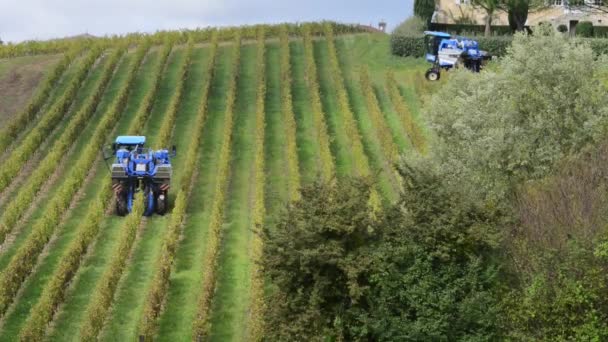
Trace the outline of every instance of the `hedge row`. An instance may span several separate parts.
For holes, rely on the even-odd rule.
[[[307,85],[310,96],[311,106],[314,122],[315,129],[319,146],[319,165],[318,169],[321,179],[325,182],[332,182],[335,178],[335,163],[330,148],[330,139],[328,133],[327,126],[320,96],[320,90],[318,82],[317,68],[314,56],[314,49],[310,29],[305,25],[303,33],[303,40],[305,51],[306,77]]]
[[[404,57],[408,56],[417,57],[424,57],[426,53],[425,37],[421,36],[408,36],[392,35],[390,42],[392,54]],[[487,51],[494,56],[501,56],[506,53],[506,49],[510,46],[512,39],[511,37],[475,37],[474,39],[479,42],[480,49]]]
[[[418,125],[415,123],[411,112],[404,102],[400,92],[398,84],[393,73],[389,71],[386,76],[386,86],[392,103],[396,111],[400,118],[413,146],[419,153],[425,154],[427,150],[426,140]]]
[[[66,175],[66,181],[58,188],[40,219],[35,222],[31,233],[0,275],[0,315],[5,313],[23,282],[33,269],[40,254],[53,235],[64,213],[68,210],[73,197],[82,185],[91,169],[91,167],[98,155],[99,148],[113,128],[121,115],[138,68],[149,48],[149,44],[144,44],[137,50],[136,56],[127,78],[129,80],[121,90],[109,111],[105,114],[79,158],[71,167],[70,173]]]
[[[398,147],[394,141],[392,133],[384,117],[374,91],[367,66],[363,66],[360,71],[360,85],[362,93],[364,94],[367,110],[377,133],[380,142],[384,153],[389,164],[392,165],[397,160],[399,153]]]
[[[222,140],[219,163],[215,185],[213,200],[209,222],[209,234],[207,240],[207,250],[204,256],[203,267],[202,271],[205,276],[201,287],[201,291],[197,306],[197,313],[193,325],[193,335],[196,340],[205,340],[209,330],[209,316],[216,279],[217,262],[221,240],[221,230],[223,219],[226,194],[230,176],[230,170],[231,150],[234,110],[239,73],[241,40],[240,36],[237,34],[234,46],[235,51],[232,62],[232,77],[227,94],[227,100],[225,119],[225,125],[223,133]]]
[[[121,229],[123,233],[119,236],[118,245],[112,256],[109,267],[102,276],[98,283],[99,284],[93,292],[93,298],[89,305],[85,316],[85,320],[80,330],[81,336],[81,340],[88,341],[96,340],[98,335],[102,328],[112,303],[116,289],[124,271],[128,257],[131,252],[136,235],[137,229],[142,221],[142,217],[144,210],[144,200],[140,198],[136,200],[132,211],[125,221],[124,225]],[[159,137],[159,143],[163,144],[169,141],[182,95],[183,87],[189,72],[192,58],[193,46],[192,41],[188,46],[185,57],[180,68],[177,89],[170,102],[169,112],[164,116]]]
[[[425,39],[421,36],[408,36],[392,35],[390,43],[392,54],[404,57],[410,56],[415,57],[424,57],[426,52]],[[480,49],[487,51],[494,56],[502,56],[506,54],[507,48],[511,45],[512,37],[474,37],[475,40],[479,42]],[[588,44],[595,53],[599,55],[608,54],[608,39],[586,38],[575,38],[577,42],[582,42]]]
[[[62,76],[71,64],[80,53],[81,49],[74,48],[64,54],[62,58],[41,83],[41,85],[27,105],[25,109],[15,116],[0,133],[0,153],[6,150],[24,130],[26,126],[34,120],[37,114],[49,98],[50,94],[56,86]]]
[[[61,97],[44,115],[38,123],[10,154],[3,162],[0,166],[0,191],[5,189],[33,154],[40,147],[42,142],[46,140],[55,127],[67,113],[84,81],[87,77],[92,66],[102,53],[102,49],[96,46],[87,56],[79,67],[75,76]]]
[[[65,158],[65,154],[73,145],[75,140],[89,121],[92,115],[96,110],[99,104],[119,61],[125,50],[123,47],[115,50],[109,58],[109,60],[102,73],[101,79],[97,83],[95,91],[87,100],[83,106],[70,120],[67,127],[52,147],[50,151],[27,180],[10,202],[0,216],[0,241],[4,241],[7,234],[10,233],[16,224],[31,205],[32,201],[49,178],[59,167]]]
[[[321,35],[325,24],[331,25],[337,34],[367,33],[367,29],[355,24],[346,24],[328,21],[324,22],[296,23],[272,25],[266,24],[251,25],[215,28],[211,27],[188,30],[158,31],[152,34],[133,33],[122,36],[117,35],[97,38],[68,39],[59,39],[47,41],[28,41],[17,44],[0,45],[0,58],[6,58],[29,55],[61,53],[76,47],[80,48],[98,44],[108,47],[116,46],[118,44],[139,45],[145,40],[149,40],[155,45],[163,44],[167,39],[179,44],[185,44],[189,39],[193,39],[195,43],[209,42],[216,31],[221,41],[230,41],[234,39],[237,33],[244,39],[256,39],[258,29],[263,28],[269,37],[278,37],[282,26],[287,26],[290,35],[295,36],[301,35],[304,26],[309,26],[314,35]]]
[[[79,226],[76,237],[68,247],[66,252],[62,257],[58,268],[53,274],[51,279],[43,289],[41,297],[32,310],[21,332],[20,339],[24,341],[39,341],[43,340],[47,325],[51,321],[58,307],[64,300],[68,286],[76,273],[84,256],[87,252],[90,245],[97,236],[106,210],[113,197],[113,192],[110,186],[111,181],[108,177],[101,185],[101,189],[96,201],[92,202],[88,208],[82,222]],[[152,86],[141,103],[139,109],[128,130],[129,134],[137,134],[146,122],[158,89],[163,71],[172,47],[172,42],[167,42],[161,52],[159,63],[153,72],[156,76]]]
[[[289,35],[287,26],[283,26],[280,33],[280,63],[281,85],[281,108],[283,113],[283,117],[286,125],[286,148],[288,175],[288,183],[289,197],[291,201],[299,199],[300,179],[299,167],[296,141],[297,131],[295,116],[293,109],[293,102],[291,89],[292,84],[290,58]]]
[[[171,98],[168,108],[165,113],[158,137],[157,142],[158,146],[165,147],[170,143],[170,138],[172,135],[176,117],[183,97],[184,88],[191,64],[193,47],[194,42],[190,40],[187,46],[184,59],[180,68],[178,81],[175,92]]]
[[[159,317],[168,291],[171,273],[179,240],[182,225],[186,217],[186,211],[189,198],[193,175],[198,166],[199,147],[203,130],[206,120],[209,92],[211,85],[218,46],[217,36],[212,39],[211,56],[206,67],[207,78],[203,89],[203,93],[196,120],[194,134],[189,144],[182,174],[181,186],[179,190],[163,242],[159,258],[156,265],[152,283],[146,297],[142,316],[138,330],[140,338],[146,341],[152,341],[156,331]]]
[[[263,273],[259,265],[262,260],[263,252],[263,242],[260,235],[260,230],[264,223],[265,213],[265,151],[264,147],[265,141],[265,111],[266,81],[265,72],[266,68],[265,57],[265,39],[263,29],[261,29],[258,36],[257,45],[257,67],[258,73],[257,86],[255,140],[254,169],[254,200],[252,218],[253,225],[252,229],[254,232],[251,243],[251,292],[249,320],[247,325],[246,340],[254,342],[260,341],[263,337],[265,304],[264,299],[264,280]]]

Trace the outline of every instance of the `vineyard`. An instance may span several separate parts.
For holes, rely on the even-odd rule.
[[[424,97],[434,86],[423,82],[424,61],[391,57],[387,35],[359,32],[349,26],[324,23],[281,25],[160,33],[150,36],[134,35],[89,41],[1,47],[0,57],[21,58],[25,55],[47,54],[54,59],[28,102],[0,130],[0,259],[0,340],[34,341],[45,340],[164,341],[208,340],[221,341],[259,340],[262,334],[268,285],[258,264],[263,243],[256,231],[263,225],[272,226],[287,203],[300,199],[299,187],[319,180],[334,182],[351,175],[375,178],[370,204],[378,209],[396,201],[403,186],[394,166],[401,154],[428,151],[427,131],[418,115]],[[114,201],[110,178],[100,150],[118,135],[145,135],[150,148],[177,146],[178,155],[174,158],[169,214],[143,218],[144,202],[135,200],[132,214],[122,218],[113,214]]]

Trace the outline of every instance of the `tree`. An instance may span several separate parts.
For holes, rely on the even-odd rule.
[[[523,31],[525,28],[525,24],[527,20],[529,11],[531,7],[531,2],[535,0],[503,0],[501,7],[507,12],[509,25],[513,31]]]
[[[534,35],[516,34],[507,55],[500,60],[494,70],[475,75],[469,72],[456,72],[431,100],[425,112],[441,143],[435,148],[439,162],[452,173],[446,175],[455,183],[470,185],[471,196],[480,195],[493,197],[500,203],[512,192],[516,184],[526,180],[542,178],[552,171],[556,162],[605,136],[608,125],[608,100],[603,87],[599,86],[603,80],[604,60],[596,58],[590,46],[566,38],[549,27],[538,27]]]
[[[488,38],[491,34],[491,25],[494,13],[500,9],[500,0],[472,0],[471,4],[475,7],[482,8],[486,12],[485,25],[485,30],[484,35]]]
[[[432,17],[435,11],[435,0],[414,0],[414,14],[419,17],[426,21],[427,27],[430,27]]]

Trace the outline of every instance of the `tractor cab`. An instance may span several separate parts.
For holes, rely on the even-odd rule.
[[[425,77],[429,80],[434,81],[439,79],[441,69],[447,70],[458,66],[462,66],[474,72],[480,72],[483,61],[492,57],[484,51],[479,50],[478,42],[464,37],[452,37],[449,33],[430,31],[425,31],[425,41],[427,49],[425,59],[434,65],[426,73]]]

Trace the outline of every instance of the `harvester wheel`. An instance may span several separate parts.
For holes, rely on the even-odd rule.
[[[122,194],[118,194],[116,198],[116,214],[119,216],[124,216],[128,214],[128,208],[126,198]]]
[[[439,70],[432,68],[428,70],[427,71],[425,75],[426,79],[430,81],[436,81],[440,79],[440,74]]]
[[[162,192],[158,195],[156,203],[156,210],[157,214],[162,215],[166,214],[167,208],[168,198],[168,194]]]

